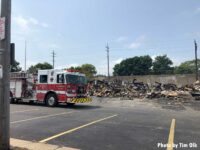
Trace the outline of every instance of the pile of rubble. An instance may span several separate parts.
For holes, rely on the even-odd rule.
[[[153,85],[149,85],[142,82],[137,82],[135,79],[131,82],[126,82],[119,80],[115,80],[110,82],[97,80],[90,83],[89,94],[90,96],[105,97],[118,97],[127,99],[142,98],[147,98],[151,99],[158,98],[166,98],[174,100],[177,100],[185,102],[189,100],[198,99],[200,99],[200,82],[198,81],[192,84],[193,85],[188,85],[181,87],[177,87],[177,85],[169,83],[170,84],[162,84],[156,81]]]
[[[140,82],[135,82],[135,80],[134,79],[132,83],[127,82],[123,82],[119,80],[115,80],[111,82],[103,81],[95,81],[91,83],[90,84],[90,89],[89,93],[91,96],[104,97],[126,97],[130,99],[135,97],[139,98],[143,98],[145,97],[147,92],[148,86],[147,84],[144,84]]]
[[[193,90],[193,86],[190,86],[178,87],[174,84],[164,84],[158,83],[156,82],[152,87],[149,92],[145,93],[147,94],[146,97],[151,99],[156,98],[167,98],[172,100],[176,100],[180,101],[185,102],[189,100],[189,101],[194,99],[191,94],[191,93]]]

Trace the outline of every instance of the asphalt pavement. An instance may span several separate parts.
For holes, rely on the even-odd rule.
[[[87,150],[101,150],[105,149],[112,150],[146,150],[167,149],[166,145],[174,142],[174,149],[181,149],[185,150],[190,149],[200,149],[200,111],[192,107],[184,106],[184,109],[180,109],[165,107],[161,104],[139,100],[133,100],[105,99],[97,99],[95,98],[93,102],[88,104],[80,104],[70,107],[63,105],[53,108],[47,107],[43,105],[29,104],[11,104],[11,137],[13,138],[31,141],[35,141],[45,143]],[[177,148],[175,147],[177,143]]]

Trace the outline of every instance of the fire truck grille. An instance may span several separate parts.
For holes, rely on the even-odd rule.
[[[77,94],[84,94],[85,92],[84,91],[84,87],[80,86],[79,86],[77,90]]]

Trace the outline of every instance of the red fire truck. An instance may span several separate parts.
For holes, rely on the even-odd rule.
[[[49,70],[39,70],[37,75],[36,76],[31,74],[23,73],[12,73],[11,75],[10,88],[10,92],[11,102],[17,102],[21,101],[26,102],[43,102],[47,105],[52,107],[57,105],[59,103],[65,103],[69,104],[82,103],[91,102],[92,100],[91,98],[87,96],[87,81],[85,75],[81,73],[73,71],[74,70],[64,70],[53,69]]]

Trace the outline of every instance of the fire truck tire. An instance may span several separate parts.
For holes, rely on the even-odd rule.
[[[11,98],[10,101],[11,104],[17,104],[19,102],[18,99],[14,98]]]
[[[58,102],[57,97],[54,93],[49,93],[46,98],[46,105],[52,107],[53,107],[57,106]]]
[[[13,104],[14,104],[14,99],[12,98],[10,98],[10,103]]]
[[[14,100],[12,92],[10,92],[10,103],[13,104],[14,102]]]

